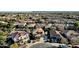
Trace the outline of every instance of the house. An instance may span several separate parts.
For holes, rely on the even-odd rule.
[[[79,42],[78,43],[79,37],[79,33],[75,32],[77,31],[70,30],[68,31],[64,31],[63,35],[65,35],[63,36],[67,38],[69,43],[74,44],[78,44]]]
[[[44,39],[46,42],[50,42],[50,30],[53,29],[51,30],[56,30],[56,27],[51,24],[47,24],[49,25],[45,26],[44,33],[45,31]]]
[[[13,33],[11,33],[8,37],[8,42],[11,41],[16,42],[23,41],[23,43],[28,41],[29,39],[29,33],[28,33],[24,31],[17,31]]]
[[[52,27],[52,23],[47,23],[49,24],[46,24],[45,28],[51,28]]]
[[[44,30],[40,27],[39,27],[35,29],[34,34],[37,34],[44,35]]]
[[[41,28],[45,27],[45,23],[38,23],[37,22],[36,27],[41,27]]]
[[[64,30],[65,24],[55,24],[57,30],[60,31]]]
[[[44,41],[47,42],[51,40],[49,40],[50,38],[50,28],[45,28],[44,31],[45,35],[44,33]]]
[[[36,24],[35,21],[29,20],[27,20],[26,23],[28,28],[34,28]]]
[[[65,29],[72,30],[76,29],[75,28],[75,24],[74,26],[75,22],[73,21],[67,21],[67,23],[65,25]]]
[[[50,41],[56,43],[60,43],[61,39],[60,35],[54,30],[50,30]]]
[[[0,22],[0,23],[5,24],[9,24],[7,22],[1,21]]]
[[[16,28],[22,28],[27,24],[24,22],[15,22],[14,25]]]
[[[33,32],[34,37],[35,36],[36,41],[38,41],[41,42],[39,41],[43,42],[44,40],[44,30],[43,29],[39,27],[40,28],[36,28]]]

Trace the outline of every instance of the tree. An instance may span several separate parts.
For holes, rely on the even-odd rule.
[[[13,44],[9,47],[14,48],[19,48],[18,44],[16,43]]]
[[[0,36],[0,45],[4,44],[5,40],[4,36]]]
[[[75,24],[75,26],[78,30],[79,28],[79,21],[76,21]]]
[[[6,40],[6,38],[8,33],[6,32],[0,32],[0,45],[4,45]]]

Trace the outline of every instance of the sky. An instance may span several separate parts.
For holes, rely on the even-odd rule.
[[[79,11],[79,7],[78,9],[79,5],[79,1],[77,0],[0,0],[0,11]]]

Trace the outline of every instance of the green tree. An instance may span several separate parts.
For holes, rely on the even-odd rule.
[[[79,28],[79,21],[76,21],[75,24],[75,26],[78,30]]]
[[[18,44],[16,43],[13,44],[9,47],[14,48],[19,48]]]
[[[0,45],[4,44],[5,40],[5,37],[4,36],[0,36]]]

